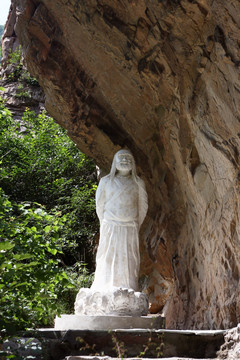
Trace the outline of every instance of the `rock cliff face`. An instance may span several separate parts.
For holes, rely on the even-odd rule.
[[[240,4],[238,0],[82,0],[12,0],[13,11],[16,16],[15,30],[22,46],[28,69],[40,82],[46,95],[46,106],[51,115],[63,126],[82,151],[94,158],[99,166],[108,170],[115,151],[125,146],[132,151],[136,160],[139,174],[146,181],[150,208],[141,232],[142,267],[141,272],[142,285],[148,290],[152,304],[152,312],[163,310],[167,319],[167,326],[174,328],[223,328],[235,326],[240,320],[240,289],[239,284],[240,262],[239,196],[240,106]]]
[[[31,77],[26,67],[23,63],[18,38],[15,32],[16,16],[16,8],[11,5],[7,22],[5,26],[1,43],[2,47],[2,54],[0,72],[0,95],[2,99],[4,99],[6,105],[11,111],[14,118],[21,122],[21,118],[26,108],[26,107],[38,113],[42,111],[44,108],[45,97],[43,91],[36,80]],[[16,54],[11,57],[11,53]]]

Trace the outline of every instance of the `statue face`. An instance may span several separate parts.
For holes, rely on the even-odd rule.
[[[116,169],[120,171],[126,171],[126,170],[130,172],[132,169],[132,155],[126,152],[127,153],[121,153],[117,154],[116,161]]]

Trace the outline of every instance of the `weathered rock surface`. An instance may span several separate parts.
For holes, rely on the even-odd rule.
[[[121,147],[126,146],[132,151],[137,163],[139,173],[146,183],[149,197],[149,212],[141,231],[142,245],[142,284],[149,292],[153,312],[161,311],[163,305],[168,327],[185,328],[223,328],[236,326],[240,319],[240,289],[239,285],[240,259],[239,199],[240,103],[240,4],[238,0],[149,0],[85,0],[12,0],[16,21],[15,30],[22,46],[27,65],[31,73],[38,78],[46,95],[46,106],[51,115],[63,126],[82,151],[94,158],[99,166],[109,169],[113,154]]]
[[[16,14],[15,7],[11,5],[7,22],[5,26],[1,43],[2,47],[2,55],[0,73],[0,86],[4,90],[0,89],[0,97],[4,100],[6,105],[12,112],[14,118],[21,122],[21,118],[26,108],[33,110],[37,113],[41,112],[44,108],[45,96],[43,91],[36,80],[31,77],[25,65],[23,64],[21,56],[21,50],[19,46],[19,42],[15,32]],[[12,52],[15,52],[15,56],[11,57]]]
[[[11,110],[13,115],[15,119],[19,119],[20,120],[26,108],[33,110],[37,113],[41,112],[44,108],[44,101],[45,99],[43,91],[40,86],[35,86],[37,85],[32,86],[25,83],[20,86],[16,82],[0,80],[0,86],[4,88],[4,90],[0,90],[0,95],[2,99],[4,99],[6,106]]]
[[[18,38],[16,35],[15,31],[16,17],[16,13],[15,9],[16,8],[11,5],[9,11],[7,22],[5,26],[1,41],[2,51],[1,65],[4,69],[7,65],[8,59],[11,52],[16,50],[18,48],[19,44]]]
[[[239,325],[235,328],[228,330],[224,337],[225,342],[224,343],[221,347],[220,351],[218,353],[218,359],[235,360],[240,359],[240,324],[237,324]]]

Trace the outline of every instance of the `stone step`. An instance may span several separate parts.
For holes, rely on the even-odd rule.
[[[58,360],[94,360],[103,360],[119,358],[129,359],[150,358],[152,359],[162,357],[178,360],[184,357],[184,360],[192,358],[203,359],[214,358],[221,345],[223,344],[225,331],[221,330],[217,331],[169,330],[162,329],[158,330],[134,329],[118,329],[110,331],[74,330],[70,330],[64,331],[52,329],[40,329],[36,331],[29,331],[21,335],[22,339],[26,339],[28,343],[34,339],[41,343],[41,353],[31,359]]]
[[[119,360],[119,358],[114,358],[106,356],[68,356],[64,359],[67,360]],[[196,358],[177,357],[167,357],[162,358],[161,356],[161,360],[196,360]],[[139,358],[134,357],[136,358],[123,358],[126,360],[140,360],[141,358],[137,357]],[[157,360],[160,358],[144,358],[144,360]],[[211,358],[207,358],[209,359],[203,358],[205,359],[197,359],[200,360],[214,360]]]

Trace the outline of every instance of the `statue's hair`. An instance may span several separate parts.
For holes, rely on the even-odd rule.
[[[132,154],[129,150],[125,149],[121,149],[115,154],[113,160],[110,173],[110,178],[112,181],[117,172],[116,164],[117,160],[117,156],[120,154],[122,154],[126,153],[130,155],[131,155],[132,159],[132,172],[131,170],[132,177],[135,182],[138,182],[138,177],[136,173],[136,166],[134,158]]]

